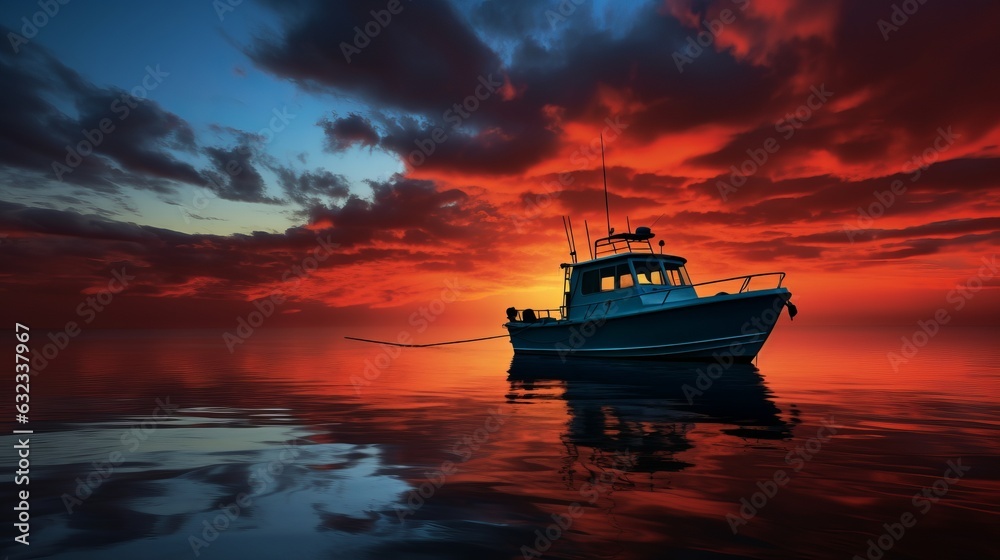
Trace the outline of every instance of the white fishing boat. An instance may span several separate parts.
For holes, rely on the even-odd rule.
[[[515,354],[546,354],[556,356],[634,358],[749,363],[760,351],[785,306],[793,318],[797,311],[790,301],[791,293],[782,284],[785,272],[768,272],[696,283],[688,276],[685,258],[662,253],[663,241],[659,243],[660,253],[655,253],[650,240],[656,236],[648,227],[639,227],[633,232],[613,234],[595,241],[590,261],[577,262],[571,222],[564,218],[572,262],[559,265],[564,271],[563,304],[557,308],[540,310],[508,308],[506,325]],[[734,292],[716,291],[723,284],[735,287]]]

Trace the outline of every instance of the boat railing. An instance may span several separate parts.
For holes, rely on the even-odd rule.
[[[609,254],[632,253],[649,253],[653,255],[654,251],[648,239],[638,239],[630,234],[598,239],[594,245],[594,258],[598,258]]]
[[[785,276],[785,272],[767,272],[742,276],[738,276],[694,284],[688,287],[696,287],[735,281],[742,280],[742,283],[737,293],[742,293],[750,291],[751,281],[755,278],[760,278],[770,276],[778,276],[778,280],[775,288],[780,288]],[[686,287],[684,286],[678,286],[676,288]]]
[[[675,286],[669,286],[650,292],[609,299],[593,303],[580,305],[562,306],[556,309],[547,309],[537,310],[531,309],[537,321],[543,319],[566,320],[570,308],[588,308],[583,320],[589,319],[598,309],[603,307],[607,309],[612,303],[625,301],[637,298],[654,296],[663,293],[663,299],[656,305],[662,305],[666,303],[670,295],[676,291],[686,289],[695,288],[728,282],[742,281],[737,293],[744,293],[764,289],[776,289],[781,287],[785,277],[785,272],[768,272],[738,276],[693,284],[687,284]],[[758,288],[751,290],[752,279],[777,276],[778,280],[775,288]],[[530,309],[516,310],[516,317],[515,322],[524,322],[523,312]],[[720,292],[712,295],[723,295],[727,292]]]

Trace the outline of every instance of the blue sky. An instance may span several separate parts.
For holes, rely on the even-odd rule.
[[[336,154],[323,150],[323,130],[315,125],[320,118],[333,114],[343,115],[368,109],[364,103],[347,97],[304,91],[292,82],[259,70],[242,50],[257,35],[274,34],[275,13],[257,3],[246,0],[218,16],[211,1],[197,1],[141,3],[113,0],[99,3],[100,8],[82,1],[69,2],[29,41],[50,50],[58,60],[98,87],[116,86],[127,91],[140,84],[150,65],[170,74],[149,94],[149,99],[192,124],[200,143],[224,145],[232,140],[231,135],[217,127],[253,132],[266,130],[275,110],[295,116],[280,132],[266,135],[265,152],[279,161],[299,169],[324,168],[346,176],[355,194],[371,196],[365,180],[385,180],[404,169],[397,157],[358,146]],[[254,230],[281,231],[301,221],[288,208],[215,198],[210,191],[190,185],[178,185],[176,194],[156,194],[125,186],[123,195],[112,197],[80,197],[86,204],[61,203],[54,195],[65,190],[62,184],[53,184],[51,189],[7,193],[13,201],[84,211],[95,209],[120,213],[121,218],[180,231],[220,233],[247,233]],[[22,16],[30,18],[40,10],[36,2],[4,2],[0,22],[19,33],[23,25]],[[270,194],[280,196],[272,174],[264,172]],[[77,116],[74,106],[63,99],[60,107],[71,116]],[[218,219],[193,220],[190,213]],[[188,154],[178,154],[179,158],[198,161]]]

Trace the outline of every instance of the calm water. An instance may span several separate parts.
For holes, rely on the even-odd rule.
[[[909,329],[816,329],[782,321],[755,367],[732,366],[715,380],[700,375],[707,367],[606,361],[587,364],[513,359],[506,340],[439,348],[392,350],[341,340],[344,331],[261,331],[230,355],[216,331],[94,332],[83,335],[32,381],[30,547],[14,544],[8,521],[1,555],[18,558],[477,558],[853,558],[996,558],[1000,515],[1000,353],[996,331],[953,328],[945,330],[895,373],[886,358]],[[13,472],[12,436],[4,435],[3,470]],[[9,520],[14,486],[7,482],[1,493]]]

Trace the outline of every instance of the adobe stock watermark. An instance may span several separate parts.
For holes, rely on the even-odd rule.
[[[605,310],[599,317],[586,319],[579,327],[573,326],[570,329],[570,334],[567,340],[568,344],[561,341],[555,344],[555,348],[562,363],[566,363],[567,357],[575,352],[584,346],[587,340],[596,335],[599,329],[605,325],[609,315],[612,315],[618,311],[619,307],[616,302],[610,301]]]
[[[355,32],[352,43],[342,41],[339,46],[345,59],[348,64],[352,63],[351,56],[359,54],[392,22],[394,16],[400,14],[405,8],[400,0],[389,0],[384,9],[376,10],[370,10],[371,19],[362,26],[357,26],[353,28]]]
[[[844,223],[843,228],[849,240],[853,244],[857,236],[871,229],[875,220],[883,216],[907,190],[905,183],[899,179],[894,179],[886,191],[872,190],[872,196],[876,199],[867,208],[858,207],[857,227]],[[946,129],[940,126],[937,130],[937,135],[930,146],[904,163],[901,167],[902,172],[908,174],[911,183],[917,182],[931,165],[939,160],[942,154],[954,145],[956,141],[961,135],[954,133],[951,126]]]
[[[607,117],[604,122],[605,126],[600,134],[592,138],[588,144],[579,146],[570,156],[569,161],[574,167],[569,171],[559,173],[556,180],[550,180],[542,183],[543,192],[525,198],[522,212],[512,217],[517,233],[523,233],[529,230],[528,222],[537,218],[560,197],[564,189],[571,185],[575,180],[574,173],[586,169],[590,169],[595,161],[601,158],[601,143],[603,138],[605,145],[613,143],[621,137],[623,131],[627,129],[629,125],[621,121],[621,116],[617,114],[612,117]]]
[[[747,149],[746,152],[749,157],[740,164],[739,168],[735,165],[730,166],[731,173],[728,181],[717,180],[717,189],[723,201],[727,201],[730,194],[737,192],[746,182],[749,177],[755,174],[769,161],[770,157],[781,149],[781,143],[776,137],[772,136],[764,141],[760,147]],[[827,90],[824,83],[818,87],[814,85],[810,87],[811,92],[805,103],[775,122],[774,128],[784,141],[791,140],[797,130],[802,128],[829,100],[835,93]]]
[[[202,529],[200,536],[195,534],[189,535],[188,542],[194,556],[199,557],[202,550],[209,547],[240,518],[244,511],[252,506],[254,498],[264,493],[275,481],[274,477],[280,476],[284,470],[285,466],[293,462],[301,453],[294,440],[285,443],[277,458],[263,466],[259,466],[248,475],[247,484],[250,492],[239,492],[231,502],[218,504],[219,513],[210,520],[202,519]]]
[[[74,145],[65,145],[66,155],[63,162],[52,161],[52,169],[58,181],[63,181],[64,175],[71,173],[82,163],[85,158],[93,154],[98,147],[102,145],[106,138],[114,132],[116,128],[115,121],[110,117],[102,117],[94,128],[81,130],[83,138]],[[123,121],[129,117],[132,111],[148,98],[150,92],[156,89],[170,73],[162,71],[159,64],[155,66],[146,66],[146,74],[141,78],[140,83],[116,98],[110,103],[108,112],[117,116],[119,122]]]
[[[899,372],[899,367],[907,363],[940,332],[941,328],[952,320],[952,312],[957,312],[964,308],[975,295],[982,290],[987,281],[997,276],[998,272],[997,254],[995,254],[989,259],[982,257],[982,264],[975,275],[969,278],[963,284],[957,284],[955,289],[949,291],[945,298],[946,302],[952,305],[939,307],[929,318],[918,320],[916,324],[918,328],[909,336],[901,336],[901,345],[898,352],[892,351],[888,352],[886,356],[895,374]]]
[[[425,332],[434,321],[443,314],[449,305],[458,300],[464,288],[458,284],[458,280],[454,278],[444,281],[444,287],[438,297],[431,300],[426,306],[422,306],[408,316],[408,324],[415,329],[418,334]],[[383,371],[389,367],[399,356],[405,347],[386,344],[379,344],[381,351],[373,358],[364,360],[364,368],[361,375],[354,374],[350,377],[350,381],[354,388],[356,395],[360,395],[362,387],[368,386],[380,377]],[[409,329],[403,329],[397,334],[396,343],[405,345],[413,343],[413,336]]]
[[[563,535],[566,531],[570,530],[575,521],[584,515],[586,511],[580,502],[573,502],[567,508],[565,514],[555,513],[551,515],[552,523],[543,528],[534,530],[535,539],[530,547],[526,544],[521,546],[520,551],[525,560],[542,557]],[[637,458],[627,450],[623,452],[615,451],[615,456],[610,468],[601,470],[600,474],[581,486],[578,494],[590,505],[596,505],[600,498],[610,493],[619,482],[626,480],[626,476],[637,464]]]
[[[936,503],[946,496],[952,486],[958,483],[971,470],[970,466],[962,465],[962,458],[953,461],[948,459],[943,475],[930,486],[925,487],[913,495],[911,503],[916,510],[922,515],[926,515]],[[915,526],[919,519],[912,511],[907,511],[899,516],[899,521],[882,524],[885,532],[878,536],[867,541],[868,547],[863,555],[855,554],[851,560],[879,560],[899,542],[905,535],[907,531]]]
[[[442,114],[442,120],[450,125],[452,131],[458,128],[481,107],[481,103],[487,101],[503,87],[504,82],[494,80],[492,72],[486,76],[478,76],[478,82],[472,93],[459,102],[454,103],[451,108],[445,110]],[[444,143],[450,138],[447,131],[442,126],[436,126],[427,137],[414,139],[414,144],[418,147],[407,156],[407,162],[413,167],[418,167],[424,164],[429,157],[435,153],[438,146]]]
[[[287,299],[287,295],[298,289],[302,281],[317,270],[320,264],[328,259],[339,244],[330,242],[330,235],[325,238],[317,237],[318,245],[312,250],[312,254],[303,258],[301,262],[285,271],[281,277],[281,282],[292,282],[291,286],[288,291],[275,289],[269,296],[252,301],[256,309],[248,313],[246,317],[241,316],[237,317],[236,326],[233,332],[227,331],[222,334],[222,340],[231,354],[235,352],[236,347],[246,342]]]
[[[42,346],[32,359],[32,375],[39,375],[61,352],[67,348],[71,341],[82,333],[82,327],[91,324],[96,318],[98,314],[102,312],[114,301],[114,297],[124,291],[136,277],[127,273],[124,266],[119,270],[112,271],[112,277],[108,281],[105,288],[86,296],[75,309],[77,315],[82,321],[82,325],[75,320],[66,322],[62,330],[48,333],[49,342]]]
[[[910,17],[917,13],[920,7],[926,4],[927,0],[904,0],[899,4],[893,4],[888,19],[878,19],[877,26],[884,40],[888,42],[890,38],[890,33],[899,31],[899,29],[909,21]]]
[[[206,217],[196,212],[206,210],[213,201],[220,198],[216,192],[206,188],[197,187],[192,195],[190,206],[181,203],[177,203],[177,207],[181,214],[185,224],[190,224],[193,219],[215,219]],[[216,186],[221,189],[222,187],[214,177],[209,176],[209,180]]]
[[[686,40],[686,45],[672,53],[672,58],[679,73],[683,73],[685,65],[692,64],[694,60],[701,56],[705,50],[714,44],[725,26],[735,22],[737,14],[746,10],[750,0],[729,0],[740,10],[736,12],[729,8],[722,9],[717,17],[711,20],[702,20],[702,25],[706,28],[695,35],[689,35]]]
[[[40,31],[49,24],[49,22],[59,14],[62,6],[69,4],[70,0],[38,0],[37,5],[40,9],[32,14],[21,18],[22,25],[20,29],[20,34],[13,31],[8,32],[7,37],[12,49],[15,54],[19,54],[21,46],[28,43],[37,36]]]
[[[425,473],[425,481],[407,493],[406,508],[396,506],[395,511],[400,522],[404,522],[408,516],[415,514],[418,510],[424,506],[447,481],[448,477],[456,474],[459,470],[459,464],[469,461],[476,452],[491,439],[492,434],[500,430],[507,419],[506,415],[501,409],[489,410],[489,415],[481,427],[468,434],[459,437],[448,453],[459,457],[460,461],[445,460],[438,469],[429,473]]]
[[[744,497],[739,500],[740,506],[736,513],[727,513],[725,517],[734,535],[763,509],[777,494],[781,488],[785,486],[792,480],[792,476],[783,469],[777,469],[770,478],[758,481],[756,485],[758,490],[751,494],[749,498]],[[793,473],[798,473],[821,451],[823,444],[828,442],[837,432],[836,425],[832,416],[821,421],[822,425],[817,430],[816,435],[787,453],[784,459],[785,463],[791,468]]]
[[[156,406],[150,416],[137,423],[132,425],[130,430],[123,432],[120,437],[121,446],[127,449],[123,452],[117,450],[109,452],[106,460],[101,462],[95,461],[91,462],[93,469],[84,477],[77,477],[75,481],[77,485],[73,494],[63,493],[61,497],[62,502],[68,514],[72,515],[76,507],[80,506],[96,492],[114,473],[116,468],[124,462],[127,454],[136,452],[142,443],[146,441],[157,428],[159,424],[174,417],[179,407],[171,402],[169,396],[164,401],[159,398],[155,399]]]

